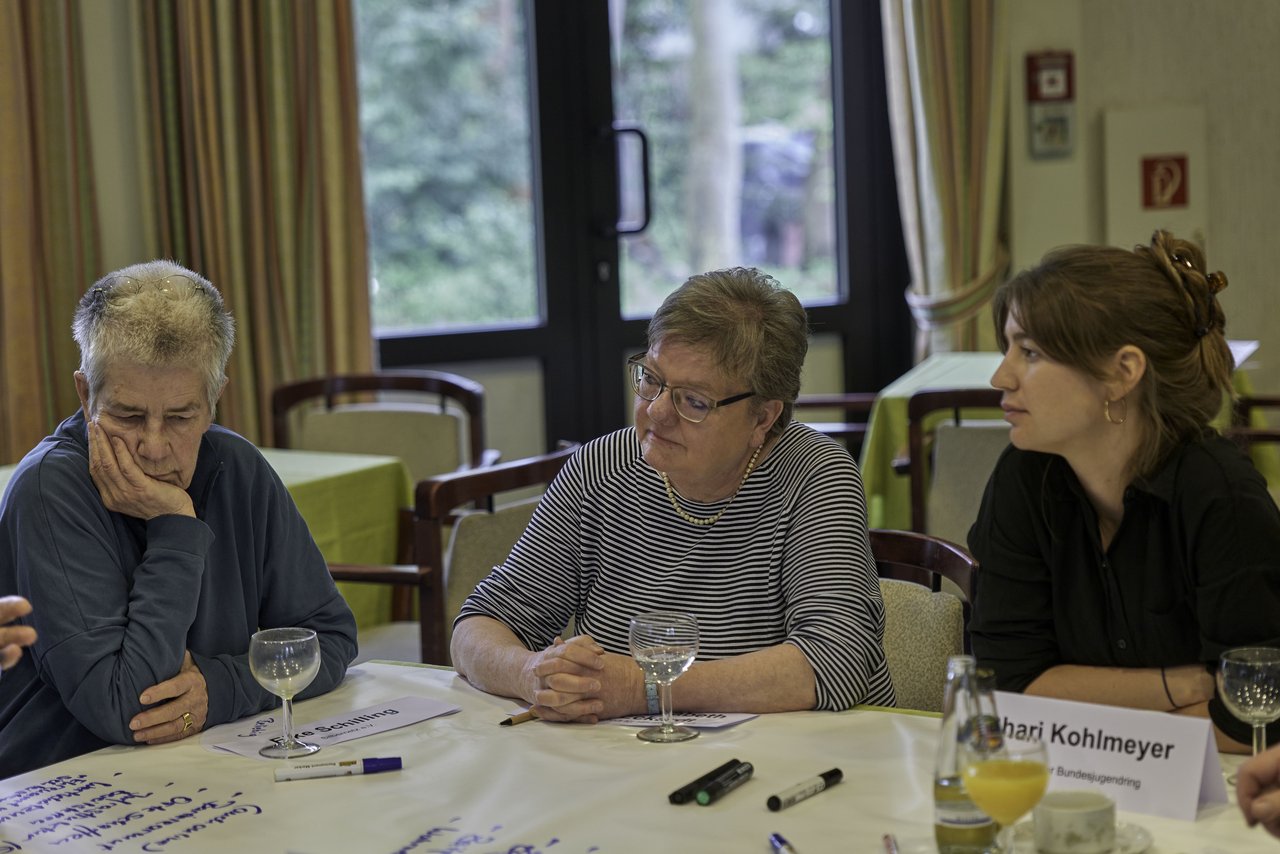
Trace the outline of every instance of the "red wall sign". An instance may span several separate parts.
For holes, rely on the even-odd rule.
[[[1188,204],[1188,156],[1183,154],[1142,157],[1142,209],[1186,208]]]

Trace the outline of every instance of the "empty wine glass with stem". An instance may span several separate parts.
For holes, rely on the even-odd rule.
[[[1035,738],[1018,740],[996,736],[988,738],[978,735],[961,743],[961,766],[965,789],[974,804],[1001,826],[996,848],[990,850],[1007,854],[1014,851],[1013,825],[1039,802],[1047,787],[1049,776],[1046,746],[1042,740]]]
[[[699,633],[697,621],[693,614],[665,611],[638,614],[630,620],[629,641],[632,654],[649,681],[656,681],[659,686],[662,719],[661,726],[640,730],[636,737],[649,742],[680,742],[697,737],[697,730],[674,726],[671,690],[671,683],[690,667],[696,657],[699,646]]]
[[[261,630],[252,635],[249,652],[249,665],[254,678],[266,690],[282,698],[283,738],[282,743],[268,745],[259,751],[261,755],[270,758],[290,758],[309,755],[318,751],[320,746],[294,739],[292,731],[292,698],[313,681],[318,672],[320,664],[320,652],[318,639],[314,629],[287,627]]]
[[[1280,649],[1265,647],[1241,647],[1228,650],[1222,653],[1216,678],[1221,699],[1235,717],[1252,725],[1252,753],[1256,755],[1266,749],[1266,725],[1280,718]]]

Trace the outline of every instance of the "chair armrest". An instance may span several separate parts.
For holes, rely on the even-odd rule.
[[[863,422],[804,422],[811,428],[832,438],[854,438],[860,440],[864,439],[867,431],[867,425]]]
[[[501,460],[501,452],[499,449],[490,448],[482,450],[478,464],[474,465],[468,461],[463,461],[456,469],[449,473],[458,473],[474,471],[492,466],[498,464]]]
[[[848,414],[869,414],[877,398],[877,392],[852,392],[850,393],[830,393],[801,395],[793,402],[793,407],[799,409],[839,409]]]
[[[372,565],[350,564],[329,564],[330,573],[335,581],[377,583],[416,587],[424,586],[435,573],[431,566],[408,565]]]
[[[416,592],[420,650],[423,663],[448,665],[449,661],[447,644],[442,619],[444,604],[443,585],[435,579],[436,572],[431,566],[403,565],[329,564],[330,572],[335,581],[377,583],[410,588]],[[398,614],[393,601],[393,621],[413,620],[411,605],[406,601]]]

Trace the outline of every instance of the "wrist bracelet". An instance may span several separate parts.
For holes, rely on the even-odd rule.
[[[1177,710],[1179,707],[1172,697],[1170,689],[1167,682],[1166,671],[1163,665],[1160,670],[1162,684],[1167,698],[1171,707],[1169,711]]]
[[[648,714],[655,715],[661,714],[661,706],[659,694],[659,687],[657,681],[651,681],[645,680],[645,691]]]

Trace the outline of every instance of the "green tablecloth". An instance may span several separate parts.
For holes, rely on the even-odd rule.
[[[262,453],[281,478],[296,503],[322,553],[329,563],[358,563],[387,564],[395,562],[400,509],[412,503],[412,485],[406,466],[396,457],[263,448]],[[352,608],[361,629],[389,621],[392,590],[384,585],[342,583],[337,585]]]
[[[326,560],[333,563],[394,563],[400,510],[412,501],[412,485],[406,468],[396,457],[272,449],[263,448],[262,453],[281,478],[301,512]],[[390,614],[390,589],[384,585],[340,584],[361,628],[388,621]],[[0,466],[0,490],[1,494],[17,466]]]
[[[861,453],[860,466],[867,503],[869,527],[909,529],[911,522],[909,477],[895,473],[892,467],[893,458],[907,455],[907,401],[916,391],[938,388],[986,388],[1001,359],[1001,354],[989,352],[933,354],[881,391],[871,413]],[[1259,444],[1251,451],[1255,464],[1273,488],[1280,485],[1280,453],[1273,444]],[[1237,370],[1234,375],[1235,390],[1243,395],[1252,391],[1246,370]],[[1000,412],[992,410],[991,417],[1000,418]]]

